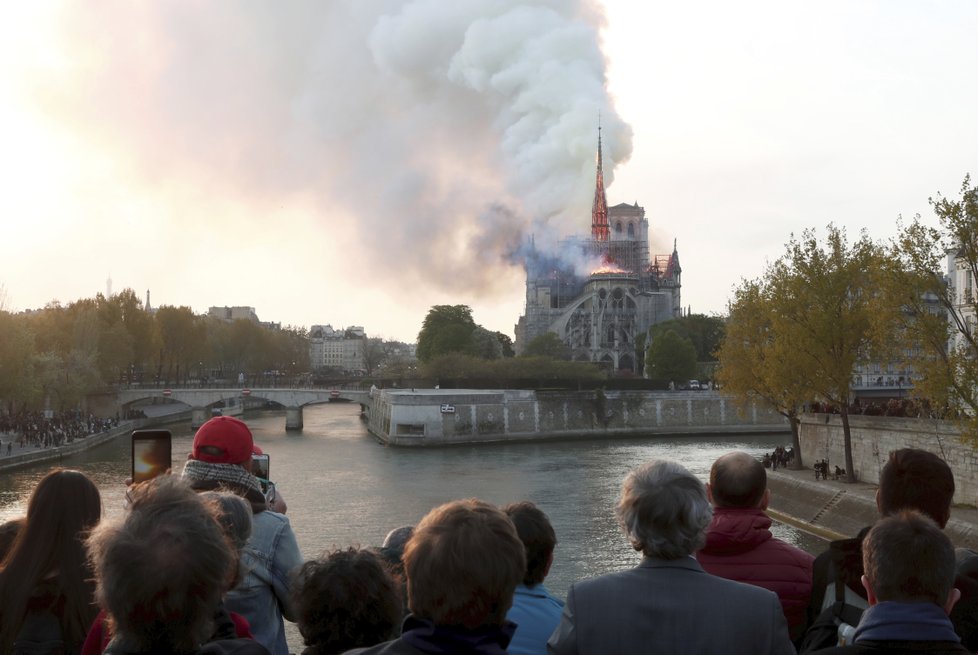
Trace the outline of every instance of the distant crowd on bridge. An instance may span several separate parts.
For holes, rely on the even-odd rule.
[[[71,443],[75,440],[106,431],[117,425],[120,419],[118,413],[113,417],[98,417],[91,413],[86,414],[77,409],[66,412],[56,412],[48,416],[38,411],[0,412],[0,433],[3,437],[0,442],[5,444],[0,450],[0,454],[10,454],[12,443],[16,443],[22,448],[31,446],[39,448],[55,447]]]

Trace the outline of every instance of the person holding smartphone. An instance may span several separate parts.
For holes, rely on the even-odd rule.
[[[242,553],[242,561],[247,572],[242,581],[226,597],[227,610],[239,613],[247,619],[256,640],[263,645],[274,655],[288,655],[283,619],[295,620],[289,599],[290,573],[304,562],[288,518],[266,499],[259,480],[252,472],[252,458],[255,448],[252,432],[242,420],[228,416],[218,416],[207,421],[196,431],[190,457],[184,467],[182,474],[196,491],[224,489],[234,492],[250,503],[253,513],[253,531]]]

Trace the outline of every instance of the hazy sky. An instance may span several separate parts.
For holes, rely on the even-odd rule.
[[[683,268],[683,304],[700,313],[723,313],[732,287],[781,255],[791,234],[833,222],[882,240],[894,236],[897,215],[932,217],[927,199],[939,192],[956,197],[965,173],[978,173],[978,84],[978,3],[959,1],[692,2],[556,0],[269,1],[51,2],[43,0],[0,7],[0,280],[8,309],[20,310],[104,293],[109,276],[114,289],[152,290],[152,305],[254,306],[261,319],[295,325],[363,325],[370,335],[412,341],[432,304],[469,304],[480,324],[510,334],[524,306],[524,278],[517,251],[532,232],[539,244],[589,230],[597,113],[602,113],[609,203],[637,202],[647,210],[653,254],[670,252],[676,239]]]

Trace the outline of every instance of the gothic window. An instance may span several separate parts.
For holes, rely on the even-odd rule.
[[[635,235],[634,223],[629,223],[628,226],[627,232],[629,237],[633,238]]]
[[[615,225],[615,230],[617,234],[621,234],[622,230],[622,225],[620,221],[617,221]],[[633,226],[629,225],[629,232],[631,233],[632,231],[632,227]]]
[[[615,327],[613,324],[608,326],[607,331],[607,342],[609,345],[613,345],[615,341]]]

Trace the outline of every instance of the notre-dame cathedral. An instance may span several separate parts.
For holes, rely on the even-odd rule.
[[[571,237],[560,242],[559,254],[543,253],[531,242],[525,264],[527,277],[525,312],[515,327],[517,354],[522,354],[530,341],[548,331],[553,332],[568,346],[575,360],[601,362],[613,371],[635,371],[637,362],[636,339],[654,324],[681,316],[680,287],[681,269],[675,243],[672,254],[650,256],[648,235],[649,225],[644,209],[637,204],[619,204],[608,208],[603,178],[601,140],[599,130],[596,181],[592,211],[591,235]],[[589,263],[586,271],[581,269],[581,261]]]

